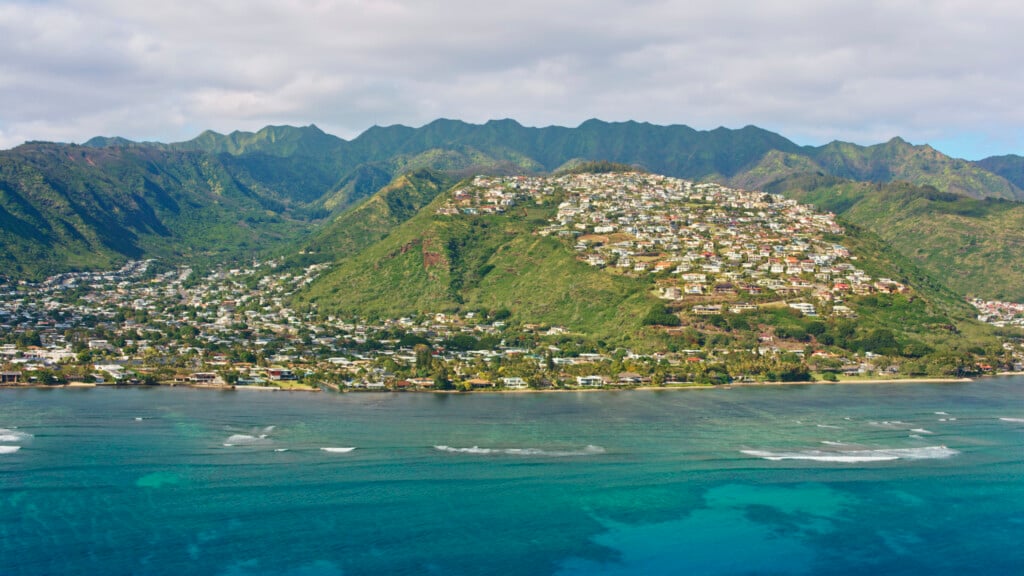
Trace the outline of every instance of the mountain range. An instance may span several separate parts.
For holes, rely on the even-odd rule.
[[[900,256],[958,294],[1024,301],[1024,244],[1019,234],[1024,218],[1024,157],[1009,155],[973,162],[949,157],[926,145],[913,145],[899,138],[869,147],[836,141],[820,147],[800,146],[777,134],[752,126],[699,131],[686,126],[590,120],[575,128],[529,128],[507,119],[479,125],[441,119],[419,128],[401,126],[373,127],[350,141],[326,133],[316,127],[269,126],[257,132],[203,133],[190,141],[174,143],[133,142],[119,137],[96,137],[81,145],[33,142],[0,153],[0,274],[12,279],[35,278],[62,271],[106,267],[130,258],[159,257],[174,262],[215,263],[267,254],[288,255],[297,262],[352,262],[407,223],[458,180],[473,174],[538,174],[570,169],[590,161],[609,161],[660,174],[782,194],[816,204],[877,237]]]

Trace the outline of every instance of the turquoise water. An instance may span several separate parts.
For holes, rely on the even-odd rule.
[[[0,574],[215,574],[221,575],[488,574],[620,575],[633,574],[1015,574],[1024,569],[1024,378],[997,378],[970,383],[740,388],[728,390],[485,395],[377,394],[301,394],[170,389],[0,390],[0,510]]]

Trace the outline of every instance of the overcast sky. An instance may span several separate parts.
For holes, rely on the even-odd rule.
[[[1024,150],[1024,3],[985,0],[742,0],[518,0],[493,3],[479,0],[180,0],[158,3],[136,0],[0,0],[0,149],[31,140],[82,141],[99,134],[141,140],[180,141],[204,131],[255,130],[267,124],[315,125],[348,139],[376,124],[419,126],[442,116],[477,123],[496,118],[513,118],[527,126],[575,126],[589,118],[689,125],[699,130],[752,124],[777,132],[801,144],[821,144],[837,139],[872,145],[897,135],[967,159]]]

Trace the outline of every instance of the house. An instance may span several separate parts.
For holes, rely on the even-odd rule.
[[[492,382],[486,379],[478,378],[474,378],[466,381],[472,388],[476,388],[493,387],[494,385]]]
[[[591,376],[580,376],[576,377],[576,381],[578,386],[592,387],[596,387],[604,385],[604,377],[596,375]]]
[[[731,283],[721,283],[714,286],[714,293],[719,295],[736,294],[735,286]]]
[[[431,378],[422,377],[418,378],[411,378],[407,381],[413,386],[421,388],[434,386],[434,380]]]
[[[788,307],[794,309],[800,312],[806,316],[811,317],[817,316],[815,308],[812,304],[809,303],[799,302],[788,303]]]
[[[296,377],[290,369],[274,367],[267,370],[267,375],[269,379],[273,381],[296,380]]]
[[[6,371],[4,372],[0,372],[0,384],[15,384],[20,383],[22,374],[20,371]]]
[[[662,289],[661,299],[677,300],[682,297],[682,291],[680,288],[672,286],[674,287],[666,287]]]
[[[115,380],[121,380],[125,378],[124,367],[117,364],[94,364],[94,369],[100,372],[104,372],[110,375]]]
[[[503,384],[506,388],[515,389],[523,389],[528,387],[527,381],[520,377],[505,377],[501,379]]]
[[[642,383],[645,379],[640,374],[632,372],[622,372],[618,374],[618,379],[617,381],[619,384],[634,385]]]
[[[90,350],[112,350],[112,347],[108,341],[104,339],[93,339],[88,341],[87,345]]]

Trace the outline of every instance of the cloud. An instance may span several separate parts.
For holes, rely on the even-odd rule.
[[[82,141],[97,134],[166,140],[187,139],[204,129],[256,129],[268,123],[316,124],[349,138],[373,124],[422,124],[441,116],[477,121],[509,116],[529,125],[575,125],[589,117],[688,124],[697,128],[758,124],[801,142],[820,143],[836,138],[869,143],[900,135],[912,141],[972,142],[971,150],[1015,151],[995,148],[1017,142],[1024,115],[1020,108],[1024,85],[1015,56],[1024,48],[1024,9],[1011,2],[896,0],[768,0],[756,3],[727,0],[582,0],[505,2],[495,5],[465,0],[223,0],[214,4],[192,0],[158,4],[113,0],[11,1],[0,9],[0,145],[7,147],[28,139]]]

